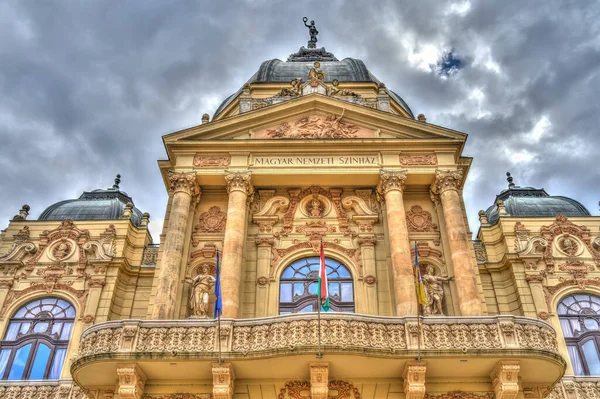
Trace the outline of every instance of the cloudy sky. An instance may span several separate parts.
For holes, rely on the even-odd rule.
[[[302,22],[303,15],[316,20],[320,43],[340,59],[346,57],[362,58],[372,73],[406,100],[415,114],[425,113],[429,122],[469,133],[464,155],[475,158],[464,193],[472,231],[478,231],[477,211],[490,205],[499,191],[506,187],[505,171],[511,171],[517,184],[543,187],[552,195],[568,195],[582,202],[594,215],[598,215],[600,167],[597,155],[600,148],[600,4],[591,2],[505,1],[404,1],[221,1],[37,1],[0,1],[0,228],[4,228],[23,203],[31,205],[31,217],[36,218],[50,203],[79,196],[82,191],[111,186],[116,173],[122,174],[121,188],[132,196],[137,207],[152,214],[151,231],[157,242],[167,197],[155,160],[166,158],[161,135],[199,124],[203,112],[212,114],[222,100],[237,89],[256,71],[263,60],[274,58],[285,59],[307,41],[307,31]]]

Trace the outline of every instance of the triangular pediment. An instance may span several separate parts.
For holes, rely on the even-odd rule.
[[[187,129],[164,136],[165,144],[183,141],[226,140],[301,140],[346,139],[399,139],[454,140],[462,142],[466,139],[466,134],[419,121],[316,94],[311,94],[294,100],[263,108]]]

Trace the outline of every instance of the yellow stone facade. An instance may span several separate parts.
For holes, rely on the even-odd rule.
[[[298,399],[302,397],[347,399],[574,398],[600,398],[600,378],[575,376],[555,308],[563,296],[577,292],[600,293],[599,217],[513,217],[500,209],[498,222],[489,225],[484,212],[474,245],[461,193],[472,159],[462,155],[466,134],[417,120],[382,84],[362,82],[329,82],[316,63],[300,83],[249,83],[210,121],[205,117],[201,125],[164,136],[168,159],[158,162],[169,198],[159,247],[151,243],[147,214],[137,226],[132,222],[131,206],[116,220],[28,220],[26,208],[3,230],[0,245],[0,332],[5,336],[14,313],[31,299],[59,297],[74,305],[76,315],[60,379],[0,382],[0,398],[157,398]],[[281,273],[293,262],[318,255],[321,240],[327,257],[344,265],[351,272],[354,313],[329,312],[320,314],[323,359],[316,359],[318,322],[316,313],[279,314]],[[222,252],[220,277],[223,294],[223,314],[219,331],[213,318],[191,317],[189,281],[206,266],[214,275],[217,250]],[[441,314],[423,316],[417,297],[414,276],[415,241],[422,270],[429,264],[439,280]],[[577,251],[568,254],[559,246],[566,234],[576,241]],[[224,363],[217,362],[220,347]]]

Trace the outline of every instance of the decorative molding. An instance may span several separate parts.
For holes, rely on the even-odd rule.
[[[568,259],[567,261],[559,266],[559,270],[571,274],[574,280],[581,289],[584,289],[587,281],[587,277],[589,272],[594,270],[594,267],[591,265],[587,265],[581,260]]]
[[[158,258],[159,246],[160,245],[152,244],[145,247],[143,253],[141,265],[144,266],[156,266]]]
[[[439,170],[439,169],[435,171],[435,177],[434,181],[431,186],[431,190],[435,195],[439,195],[449,190],[453,190],[457,191],[460,187],[463,177],[463,169],[451,170]]]
[[[230,155],[217,155],[199,154],[195,154],[193,161],[193,165],[199,167],[225,167],[230,165],[231,159]]]
[[[212,399],[213,397],[212,393],[202,393],[198,394],[186,393],[170,393],[172,394],[156,395],[152,395],[144,394],[141,399]]]
[[[382,196],[392,191],[403,191],[405,187],[404,183],[407,177],[407,170],[383,170],[383,168],[380,172],[380,181],[377,187],[377,193]]]
[[[400,158],[400,164],[405,166],[410,165],[420,166],[421,165],[437,165],[437,159],[436,155],[400,155],[399,160]]]
[[[47,293],[51,293],[55,290],[67,292],[76,298],[81,309],[84,309],[88,294],[86,290],[78,290],[74,289],[68,283],[46,282],[47,283],[42,282],[38,283],[31,283],[31,286],[22,290],[11,290],[7,296],[0,312],[0,316],[4,316],[7,310],[14,302],[19,300],[22,297],[30,293],[38,291],[46,291]]]
[[[65,384],[65,380],[61,380],[62,385],[57,385],[57,381],[53,381],[43,385],[38,384],[34,385],[25,384],[19,385],[10,385],[0,386],[0,398],[7,399],[88,399],[101,398],[100,396],[96,397],[91,393],[86,391],[84,392],[78,385],[69,383]]]
[[[269,284],[270,282],[269,278],[264,276],[262,276],[257,278],[257,284],[261,286],[264,286]]]
[[[316,240],[320,241],[326,234],[336,232],[336,226],[328,226],[325,221],[311,221],[302,226],[298,226],[294,229],[298,233],[302,233],[310,237],[311,242],[312,241]]]
[[[376,277],[371,275],[369,275],[365,277],[364,280],[367,285],[375,285],[377,281]]]
[[[331,399],[361,399],[360,391],[351,383],[349,382],[338,380],[328,382],[328,389],[330,394],[327,398]],[[276,399],[286,399],[286,393],[288,398],[293,399],[306,399],[311,397],[311,384],[307,381],[288,381],[280,391]],[[337,394],[333,396],[332,392],[337,392]]]
[[[477,263],[479,264],[483,264],[487,262],[488,261],[487,256],[486,248],[484,243],[478,240],[474,241],[473,240],[473,245]]]
[[[223,212],[219,206],[213,206],[207,211],[202,213],[199,218],[197,225],[194,228],[194,234],[200,233],[221,234],[225,232],[227,215],[225,212]]]
[[[565,235],[577,237],[589,251],[597,267],[600,267],[600,253],[593,246],[591,241],[590,230],[585,226],[578,226],[568,220],[567,216],[558,213],[554,222],[548,226],[542,226],[540,230],[541,235],[546,239],[548,243],[552,243],[558,236]],[[543,254],[544,260],[548,268],[554,269],[554,258],[552,254],[552,245],[547,245]]]
[[[436,232],[439,230],[437,225],[433,223],[432,216],[430,212],[426,211],[419,205],[413,205],[410,210],[406,212],[406,219],[408,227],[408,232]]]

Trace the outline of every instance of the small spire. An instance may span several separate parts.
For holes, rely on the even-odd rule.
[[[121,175],[119,174],[117,174],[115,179],[114,180],[115,183],[112,188],[117,190],[119,189],[119,185],[121,181]]]
[[[508,187],[511,188],[515,186],[515,184],[513,182],[513,178],[510,173],[511,172],[506,172],[507,178],[508,184],[509,182]]]

